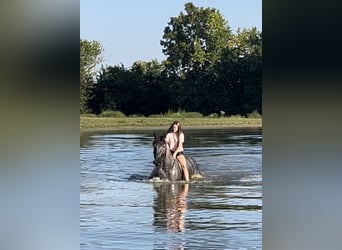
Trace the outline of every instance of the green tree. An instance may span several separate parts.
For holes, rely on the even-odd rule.
[[[103,61],[103,54],[104,50],[100,42],[96,41],[88,41],[84,39],[80,39],[80,113],[89,112],[88,102],[92,96],[92,91],[94,87],[95,78],[96,72],[95,67]]]
[[[244,115],[255,110],[262,114],[261,108],[262,38],[261,33],[254,28],[250,29],[238,29],[236,33],[232,33],[230,28],[218,10],[211,8],[199,8],[190,3],[185,3],[185,13],[181,12],[178,17],[171,17],[170,21],[164,30],[164,34],[160,43],[163,47],[162,52],[167,56],[166,60],[160,63],[154,60],[148,62],[136,61],[131,68],[126,68],[122,65],[103,67],[94,81],[95,67],[102,59],[102,48],[100,44],[81,40],[81,113],[90,110],[96,114],[107,110],[119,110],[127,115],[134,114],[141,114],[145,115],[163,113],[170,109],[175,110],[182,109],[189,111],[200,112],[205,115],[212,113],[222,113],[226,115],[240,114]]]
[[[97,79],[97,83],[94,90],[95,96],[91,102],[91,107],[96,114],[106,110],[119,110],[127,115],[134,114],[138,114],[147,115],[161,113],[167,111],[169,106],[169,97],[167,83],[164,76],[162,76],[164,65],[159,63],[155,60],[148,62],[137,61],[133,63],[131,69],[127,69],[123,65],[119,66],[109,66],[102,69]]]
[[[234,105],[239,108],[236,112],[244,115],[253,111],[256,110],[260,113],[262,113],[261,107],[262,103],[262,34],[255,27],[250,29],[238,29],[237,33],[233,40],[233,48],[237,55],[236,73],[238,74],[238,81],[234,85],[234,98],[235,100]]]
[[[256,110],[261,114],[261,102],[262,91],[261,87],[262,83],[262,41],[261,32],[257,31],[255,27],[251,29],[238,29],[237,33],[229,40],[227,48],[225,49],[219,62],[216,66],[215,70],[218,76],[216,83],[216,88],[214,91],[215,99],[213,102],[217,101],[217,106],[225,110],[227,114],[239,114],[244,115],[253,111]]]
[[[185,13],[181,12],[178,17],[171,17],[170,21],[164,30],[164,34],[160,43],[163,47],[162,52],[167,56],[166,65],[172,73],[186,73],[193,70],[207,70],[208,68],[212,68],[220,57],[222,50],[226,47],[227,43],[231,36],[231,30],[224,18],[219,11],[213,8],[196,7],[193,3],[185,3]]]
[[[90,105],[94,113],[100,113],[104,111],[109,111],[118,110],[123,112],[124,105],[130,98],[130,92],[127,84],[130,80],[130,72],[122,65],[115,66],[109,66],[105,68],[101,68],[100,72],[97,78],[97,82],[94,89],[94,97],[90,101]]]
[[[196,7],[193,3],[185,3],[185,13],[181,12],[178,17],[171,17],[170,21],[164,30],[164,34],[160,43],[164,47],[162,51],[167,57],[165,63],[169,76],[174,78],[170,86],[170,92],[172,96],[176,101],[173,105],[179,108],[184,108],[188,111],[201,111],[207,104],[208,89],[212,88],[211,84],[213,81],[209,78],[214,76],[214,69],[216,64],[220,59],[223,52],[232,36],[231,30],[224,18],[219,11],[213,8]]]
[[[152,60],[151,62],[145,62],[139,61],[134,63],[131,69],[131,71],[137,81],[135,92],[138,93],[135,102],[137,113],[147,115],[153,114],[162,113],[167,111],[169,106],[169,101],[168,82],[163,74],[165,67],[164,63],[160,63],[156,60]]]

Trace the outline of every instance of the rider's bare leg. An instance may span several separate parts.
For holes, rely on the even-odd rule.
[[[184,175],[186,181],[189,181],[189,175],[186,164],[186,160],[184,155],[181,154],[177,156],[177,158],[181,164],[181,165]]]

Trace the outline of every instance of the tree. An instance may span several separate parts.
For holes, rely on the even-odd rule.
[[[166,112],[169,106],[169,97],[168,93],[167,82],[162,75],[164,65],[159,63],[155,60],[148,62],[137,61],[133,63],[131,69],[127,69],[122,65],[114,66],[110,66],[101,69],[101,71],[97,79],[97,83],[94,89],[95,96],[90,103],[93,111],[96,113],[100,113],[106,110],[119,110],[127,115],[136,114],[148,115]]]
[[[162,51],[167,57],[165,64],[168,75],[174,78],[170,87],[171,96],[178,101],[174,104],[180,108],[184,108],[188,111],[201,111],[207,103],[207,99],[208,89],[213,88],[210,84],[214,81],[209,77],[214,76],[213,71],[216,64],[220,59],[223,52],[232,36],[231,30],[224,18],[219,11],[213,8],[199,8],[190,3],[185,3],[185,13],[181,12],[178,17],[171,17],[170,21],[164,30],[164,34],[160,44],[164,47]]]
[[[167,56],[166,63],[169,70],[173,73],[186,73],[193,70],[208,70],[208,68],[212,68],[220,57],[222,50],[226,47],[227,43],[231,36],[231,30],[227,23],[219,11],[213,8],[199,8],[190,3],[185,3],[185,15],[182,11],[178,17],[172,17],[166,28],[165,26],[163,38],[160,43],[165,48],[161,51]]]
[[[96,72],[95,69],[96,65],[97,65],[103,61],[103,52],[104,50],[101,44],[97,41],[88,41],[80,38],[80,113],[89,112],[88,104],[89,100],[92,96],[92,92],[94,85]]]
[[[97,81],[94,90],[95,97],[90,100],[90,104],[93,112],[96,113],[100,113],[104,111],[115,110],[119,110],[124,112],[124,108],[125,104],[130,98],[130,90],[127,86],[127,83],[130,82],[130,73],[121,63],[121,65],[102,67],[98,76],[97,77]]]
[[[136,107],[136,111],[140,114],[147,115],[161,113],[168,111],[169,104],[168,81],[163,75],[164,69],[165,67],[163,63],[159,63],[157,60],[153,60],[150,62],[146,62],[138,61],[134,63],[131,69],[131,72],[134,76],[137,82],[135,91],[138,95],[135,101]]]
[[[238,72],[239,78],[239,82],[235,86],[235,99],[239,102],[234,106],[239,106],[238,112],[241,114],[246,114],[256,110],[260,113],[262,113],[262,39],[262,34],[255,27],[250,29],[238,29],[236,36],[234,38],[234,47],[238,56],[236,71]]]
[[[100,113],[106,110],[119,110],[127,115],[136,114],[148,115],[152,114],[163,113],[170,109],[175,110],[182,109],[188,111],[200,112],[205,115],[222,111],[227,115],[239,114],[244,115],[255,110],[261,113],[261,106],[262,40],[261,33],[254,28],[250,29],[240,29],[234,34],[221,14],[214,8],[199,8],[190,3],[185,3],[185,13],[181,12],[178,17],[172,17],[164,30],[164,34],[160,43],[163,47],[162,52],[168,57],[161,63],[155,60],[149,62],[137,61],[130,68],[126,68],[122,65],[103,67],[94,81],[95,67],[102,59],[102,46],[96,42],[81,41],[81,113],[89,110],[94,113]]]
[[[238,114],[245,115],[255,110],[261,113],[262,81],[262,43],[261,32],[257,31],[255,27],[251,29],[238,29],[237,33],[229,41],[228,46],[222,54],[222,56],[215,70],[218,76],[217,83],[217,88],[214,92],[218,95],[215,99],[220,101],[219,105],[225,110],[227,114]]]

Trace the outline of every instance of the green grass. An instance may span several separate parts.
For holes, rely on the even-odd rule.
[[[128,128],[161,127],[168,127],[174,120],[178,120],[181,124],[183,128],[190,127],[233,127],[244,127],[248,126],[255,127],[262,127],[262,119],[260,118],[227,117],[212,118],[206,117],[197,118],[189,117],[160,117],[156,116],[148,117],[92,117],[80,116],[80,129],[107,129]]]

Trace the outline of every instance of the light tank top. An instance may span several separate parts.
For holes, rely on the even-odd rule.
[[[173,152],[177,150],[179,143],[178,137],[176,133],[170,132],[172,133],[168,133],[165,139],[165,141],[169,146],[171,151]],[[182,133],[180,136],[181,139],[183,137],[184,139],[184,135]],[[181,149],[180,152],[184,150],[182,149]]]

